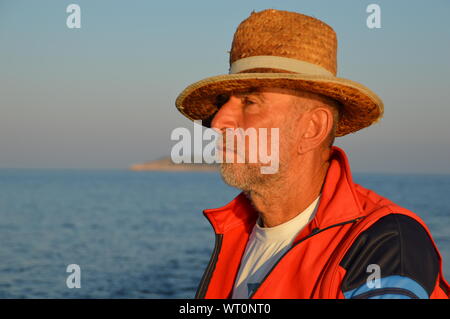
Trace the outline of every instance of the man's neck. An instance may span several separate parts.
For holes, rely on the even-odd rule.
[[[329,161],[324,161],[317,165],[318,161],[311,158],[302,160],[294,165],[289,169],[289,173],[284,175],[269,185],[263,185],[254,190],[247,192],[247,195],[258,212],[265,227],[273,227],[289,221],[307,208],[320,194],[326,175],[329,165]]]

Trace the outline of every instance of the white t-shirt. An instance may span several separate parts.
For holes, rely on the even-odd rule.
[[[256,223],[249,238],[240,268],[234,286],[232,297],[234,299],[247,299],[259,285],[269,271],[279,259],[290,247],[298,233],[313,219],[320,196],[301,213],[292,219],[282,224],[268,228],[260,226],[261,222],[259,217]]]

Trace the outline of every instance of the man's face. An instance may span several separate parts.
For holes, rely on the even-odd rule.
[[[291,156],[295,153],[296,135],[294,128],[300,115],[298,104],[302,102],[302,97],[292,90],[270,88],[232,94],[229,99],[220,109],[211,123],[211,127],[223,133],[223,145],[217,145],[223,159],[221,166],[221,174],[226,183],[246,191],[250,191],[260,184],[267,183],[281,177],[288,169]],[[273,174],[262,174],[260,169],[268,164],[262,163],[258,154],[258,161],[249,161],[249,155],[251,151],[259,152],[263,143],[267,145],[265,150],[269,153],[275,149],[270,145],[275,139],[272,129],[279,129],[279,144],[276,150],[277,154],[271,154],[272,158],[278,157],[279,165],[278,172]],[[251,138],[245,138],[245,152],[227,149],[227,141],[225,130],[239,128],[244,130],[255,129],[257,137],[257,143],[251,143]],[[231,163],[226,163],[225,159],[227,155],[235,160]],[[238,157],[245,157],[245,163],[236,163]],[[259,130],[263,127],[267,130]]]

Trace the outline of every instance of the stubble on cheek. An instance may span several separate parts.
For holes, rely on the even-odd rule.
[[[280,140],[279,157],[279,169],[277,173],[271,174],[262,174],[262,168],[267,166],[270,164],[257,162],[258,163],[249,163],[247,159],[244,163],[228,163],[224,162],[220,164],[220,171],[223,181],[233,187],[235,187],[244,191],[250,191],[255,190],[264,186],[276,187],[277,181],[281,180],[283,175],[288,170],[290,158],[290,153],[292,146],[289,140],[286,140],[282,142]]]
[[[221,160],[220,169],[221,176],[225,183],[233,187],[235,187],[245,191],[251,190],[255,184],[260,184],[263,180],[263,176],[261,176],[261,168],[263,164],[249,160],[249,148],[251,147],[253,151],[257,153],[258,145],[249,145],[249,140],[248,139],[243,143],[238,143],[236,139],[233,144],[227,145],[225,135],[222,140],[218,143],[217,148],[219,150],[218,155]],[[245,145],[244,149],[240,149],[237,145]],[[255,141],[259,141],[257,137]],[[241,135],[239,138],[243,138]]]

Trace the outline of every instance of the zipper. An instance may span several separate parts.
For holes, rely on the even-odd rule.
[[[215,244],[214,249],[207,267],[203,275],[197,290],[195,297],[195,299],[202,299],[205,297],[207,289],[217,262],[219,253],[221,249],[222,245],[223,238],[223,234],[216,234],[215,237]]]
[[[255,294],[258,290],[259,288],[272,272],[274,269],[287,253],[288,253],[295,247],[306,240],[322,232],[331,228],[357,222],[358,221],[366,217],[362,216],[352,220],[332,225],[322,229],[316,228],[314,228],[310,234],[301,239],[296,243],[289,248],[278,260],[272,267],[269,271],[265,276],[258,286],[252,293],[249,297],[250,300]]]

